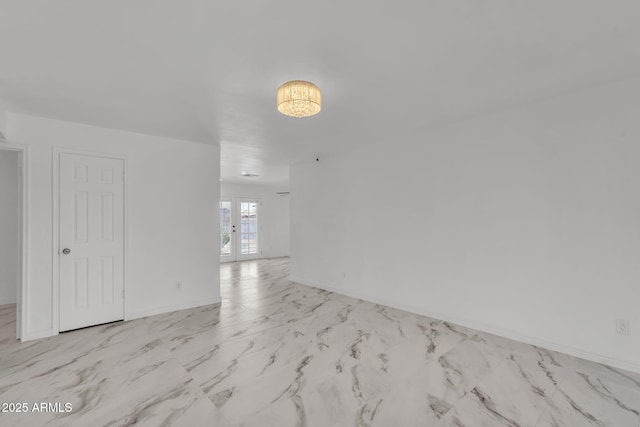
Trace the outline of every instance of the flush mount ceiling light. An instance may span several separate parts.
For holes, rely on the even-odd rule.
[[[249,172],[242,172],[242,174],[241,175],[245,177],[257,177],[260,175]]]
[[[294,117],[307,117],[317,114],[321,109],[322,97],[320,89],[311,82],[299,80],[296,80],[285,83],[277,89],[277,110],[283,114]]]

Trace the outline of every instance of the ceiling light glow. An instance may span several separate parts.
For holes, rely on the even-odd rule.
[[[295,117],[308,117],[316,114],[321,111],[322,97],[320,89],[314,84],[307,81],[296,80],[285,83],[277,89],[277,108],[279,112],[285,115]]]

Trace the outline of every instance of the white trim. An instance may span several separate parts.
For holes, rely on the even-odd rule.
[[[331,292],[346,296],[352,297],[353,298],[365,300],[364,298],[356,297],[358,296],[351,295],[340,290],[340,292],[335,288],[321,286],[318,282],[316,282],[296,277],[290,275],[289,280],[305,286],[315,287],[321,289]]]
[[[30,278],[28,265],[29,259],[29,247],[30,213],[29,209],[30,191],[30,184],[29,179],[30,173],[29,164],[29,156],[30,150],[28,145],[16,143],[11,143],[2,138],[0,146],[0,150],[16,151],[19,153],[21,174],[20,172],[21,200],[20,225],[22,230],[21,237],[21,264],[20,279],[18,284],[19,288],[17,291],[16,303],[19,304],[18,311],[20,314],[20,318],[16,319],[17,327],[16,334],[17,338],[24,341],[28,333],[28,316],[27,314],[30,291]]]
[[[125,321],[161,314],[208,305],[217,304],[221,303],[221,297],[214,297],[208,299],[193,301],[191,302],[151,309],[147,310],[135,311],[127,314]]]
[[[0,298],[0,306],[4,305],[8,305],[17,304],[17,297],[13,298]]]
[[[59,332],[59,294],[60,290],[59,281],[59,193],[60,189],[59,180],[59,163],[61,154],[73,154],[96,157],[116,159],[123,160],[124,179],[123,180],[123,208],[124,212],[123,233],[123,272],[124,276],[123,281],[124,296],[123,307],[123,319],[127,320],[127,287],[129,275],[129,268],[128,255],[129,251],[128,214],[129,201],[128,196],[128,158],[126,155],[75,149],[55,146],[52,149],[52,192],[53,196],[52,205],[53,248],[52,249],[53,264],[52,291],[53,298],[52,305],[52,328],[51,335],[57,335]]]
[[[317,282],[310,281],[297,277],[290,276],[291,281],[307,286],[314,287],[338,294],[394,308],[460,325],[469,328],[503,337],[528,344],[556,351],[588,360],[633,372],[640,373],[640,364],[623,360],[581,349],[552,342],[546,340],[528,336],[515,331],[483,323],[429,311],[415,306],[374,297],[365,293],[353,292],[328,286],[324,286]]]
[[[59,334],[51,329],[45,329],[47,330],[42,330],[31,332],[30,332],[24,336],[21,340],[22,342],[31,341],[44,338],[50,337]]]

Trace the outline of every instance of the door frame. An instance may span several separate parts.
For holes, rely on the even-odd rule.
[[[9,142],[0,136],[0,150],[18,152],[19,174],[19,209],[20,209],[18,217],[20,222],[19,227],[22,231],[19,234],[20,243],[19,258],[19,267],[18,271],[19,275],[17,286],[17,300],[16,305],[17,309],[16,318],[16,338],[22,340],[29,337],[27,336],[28,326],[28,315],[27,311],[30,292],[29,285],[29,271],[28,267],[29,253],[29,199],[30,190],[29,181],[29,146],[24,144],[14,143]]]
[[[219,262],[222,263],[236,262],[236,251],[234,238],[232,233],[230,235],[232,245],[232,249],[231,254],[224,256],[224,260],[219,248]],[[234,215],[235,211],[235,197],[226,197],[220,196],[219,203],[223,201],[229,201],[231,204],[231,222],[232,226],[235,221]],[[221,231],[221,219],[219,214],[218,216],[218,234],[220,237]]]
[[[263,203],[261,197],[226,195],[220,195],[220,201],[231,201],[231,206],[232,216],[231,214],[232,225],[241,219],[240,208],[240,202],[245,201],[258,201],[258,233],[259,237],[258,242],[259,249],[257,255],[244,258],[241,257],[240,252],[239,238],[235,238],[235,235],[240,235],[240,223],[236,228],[238,229],[233,236],[232,253],[228,258],[223,260],[219,254],[220,263],[236,262],[254,259],[263,259]],[[218,235],[220,232],[220,224],[218,224]]]
[[[53,147],[52,163],[53,169],[52,177],[53,189],[53,209],[52,213],[53,221],[53,245],[52,249],[53,269],[52,284],[53,282],[53,296],[52,325],[54,334],[59,334],[60,284],[60,273],[59,269],[60,253],[60,208],[59,204],[60,192],[60,154],[71,154],[114,159],[123,160],[124,179],[123,180],[123,211],[124,216],[123,221],[123,284],[124,294],[123,309],[123,320],[129,320],[127,299],[127,288],[129,273],[129,265],[128,258],[129,254],[128,211],[129,202],[128,195],[128,160],[127,155],[73,149],[62,147]]]

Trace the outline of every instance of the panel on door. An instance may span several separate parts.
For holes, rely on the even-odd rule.
[[[59,167],[59,232],[60,332],[124,319],[124,160],[117,159],[61,153]]]
[[[258,250],[258,243],[257,234],[258,230],[257,203],[256,201],[241,201],[240,206],[241,219],[240,222],[241,227],[240,230],[240,255],[247,255],[256,254]]]
[[[261,258],[260,225],[260,200],[254,199],[239,199],[238,204],[239,219],[238,221],[240,226],[238,236],[238,248],[237,259],[241,260]]]

